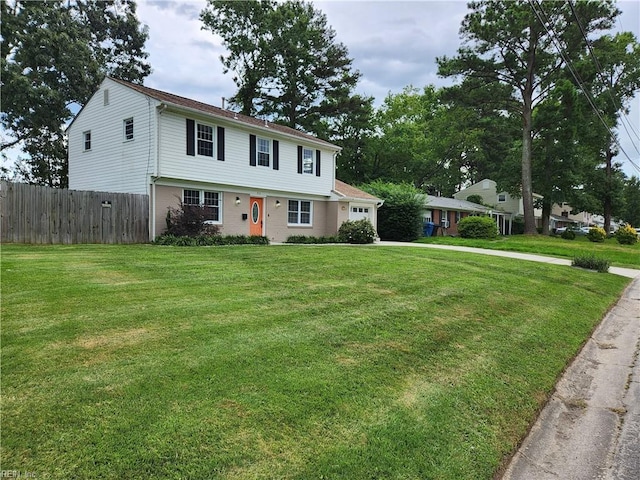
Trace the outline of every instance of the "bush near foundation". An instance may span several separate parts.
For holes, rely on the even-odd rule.
[[[461,237],[466,238],[479,238],[492,239],[497,237],[498,233],[496,222],[492,218],[485,216],[471,216],[462,218],[458,224],[458,232]]]
[[[338,233],[338,238],[343,242],[354,244],[368,244],[373,243],[376,237],[376,232],[369,220],[365,219],[344,222],[340,227]]]

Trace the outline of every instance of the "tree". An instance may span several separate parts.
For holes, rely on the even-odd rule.
[[[640,88],[640,46],[632,32],[622,32],[613,36],[605,35],[591,42],[585,37],[587,47],[580,62],[576,62],[576,70],[583,81],[581,86],[586,92],[591,109],[589,110],[591,117],[588,130],[584,129],[584,144],[589,147],[588,154],[595,159],[595,178],[590,171],[594,189],[600,191],[601,198],[600,208],[595,212],[603,214],[605,231],[609,231],[612,217],[620,213],[623,182],[618,171],[620,166],[613,163],[614,156],[619,153],[618,143],[613,128],[620,123],[621,115],[628,113],[629,102],[637,93]],[[580,13],[575,11],[576,22],[580,25]]]
[[[512,88],[512,96],[508,110],[522,118],[521,192],[524,203],[525,234],[536,234],[533,198],[532,152],[533,142],[533,112],[547,96],[558,70],[564,66],[565,60],[575,54],[569,41],[576,37],[571,25],[571,10],[568,2],[558,2],[546,3],[544,10],[537,0],[508,2],[497,0],[483,0],[468,3],[472,12],[466,15],[461,28],[461,34],[467,45],[459,48],[457,57],[452,58],[442,57],[437,59],[440,75],[471,77],[488,84],[501,84]],[[582,26],[586,34],[611,27],[619,12],[610,1],[602,2],[590,2],[584,13]]]
[[[88,0],[37,2],[18,1],[1,3],[2,27],[1,60],[3,75],[1,125],[11,138],[1,144],[0,151],[19,145],[28,158],[23,159],[22,175],[28,182],[63,187],[67,185],[67,164],[64,126],[73,116],[73,110],[86,103],[106,74],[137,83],[150,73],[150,67],[145,61],[144,44],[148,36],[146,28],[141,28],[135,15],[136,2],[127,0],[92,1]]]
[[[623,194],[624,206],[621,215],[622,220],[637,228],[640,228],[640,178],[633,176],[625,183]]]
[[[378,234],[383,240],[406,241],[413,241],[421,235],[422,225],[422,216],[424,209],[424,195],[409,183],[395,183],[378,180],[361,186],[362,189],[385,201],[383,205],[379,210],[377,224]]]
[[[276,122],[326,138],[326,119],[337,117],[346,113],[353,104],[352,92],[360,76],[359,72],[352,70],[352,62],[344,45],[336,41],[336,32],[328,26],[326,16],[310,3],[290,0],[283,2],[265,1],[233,2],[217,0],[210,0],[201,14],[203,28],[221,36],[228,51],[221,59],[226,71],[235,71],[234,80],[239,89],[232,98],[232,103],[241,107],[243,113],[267,117]]]

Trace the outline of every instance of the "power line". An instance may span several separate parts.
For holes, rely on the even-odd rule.
[[[570,8],[580,30],[582,36],[585,41],[589,54],[595,64],[597,72],[606,86],[608,82],[609,87],[606,91],[611,99],[613,106],[617,112],[621,113],[620,119],[622,125],[630,139],[635,150],[640,154],[640,151],[635,144],[630,132],[625,123],[626,118],[626,113],[623,109],[621,104],[614,97],[611,91],[613,87],[607,80],[603,72],[603,69],[598,59],[593,50],[592,46],[580,21],[572,1],[568,1]],[[640,140],[640,135],[634,131],[632,125],[631,127],[637,139]]]
[[[596,106],[588,91],[576,71],[575,71],[569,58],[566,57],[562,50],[562,46],[559,43],[554,32],[547,26],[547,22],[550,23],[542,6],[538,4],[538,0],[529,0],[529,3],[536,16],[547,33],[577,84],[580,89],[584,94],[593,110],[606,129],[613,141],[631,164],[634,168],[640,172],[640,167],[633,161],[620,144],[614,133],[609,126]],[[543,20],[542,16],[545,16],[546,20]],[[539,7],[540,12],[537,11]]]

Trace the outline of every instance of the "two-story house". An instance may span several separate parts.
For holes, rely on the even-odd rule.
[[[67,128],[69,151],[69,185],[71,189],[126,193],[149,194],[150,203],[150,237],[155,238],[165,230],[168,209],[177,207],[179,203],[207,205],[211,217],[209,223],[218,225],[222,234],[264,235],[273,241],[284,241],[290,235],[333,236],[344,221],[368,218],[375,227],[380,199],[335,179],[335,159],[341,147],[293,129],[172,94],[108,77]]]
[[[462,200],[467,200],[469,196],[481,196],[484,205],[491,206],[490,214],[495,218],[499,231],[501,235],[507,235],[512,233],[513,218],[524,215],[524,207],[522,198],[512,196],[507,192],[498,192],[496,182],[489,179],[485,179],[453,194],[454,198]],[[534,215],[539,226],[542,213],[540,209],[535,209]],[[533,193],[534,200],[543,198],[543,196]]]

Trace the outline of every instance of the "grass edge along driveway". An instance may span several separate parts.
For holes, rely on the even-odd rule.
[[[629,279],[563,267],[452,252],[388,247],[294,246],[195,248],[141,246],[37,246],[5,245],[2,249],[2,470],[29,472],[38,478],[401,479],[489,479],[520,441],[562,371],[627,284]]]

